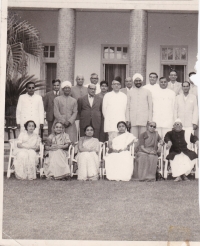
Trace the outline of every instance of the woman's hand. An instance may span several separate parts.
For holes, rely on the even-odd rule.
[[[157,152],[154,150],[153,150],[149,152],[149,154],[156,155],[157,155]]]
[[[161,139],[159,142],[159,143],[162,147],[164,145],[164,141]]]

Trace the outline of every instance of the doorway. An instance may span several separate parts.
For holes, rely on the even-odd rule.
[[[112,82],[114,79],[114,78],[118,76],[121,77],[121,85],[122,89],[124,87],[124,83],[126,76],[126,64],[104,64],[105,68],[105,80],[108,81],[109,89],[110,92],[112,90],[111,86]]]
[[[170,81],[169,76],[170,71],[172,70],[176,70],[177,74],[178,78],[177,76],[177,81],[180,82],[181,82],[185,81],[186,67],[185,65],[163,65],[163,76],[167,78],[168,81]]]
[[[55,79],[56,79],[57,67],[57,63],[47,63],[45,64],[46,68],[45,71],[46,71],[45,75],[46,87],[46,92],[48,92],[52,90],[52,80]]]

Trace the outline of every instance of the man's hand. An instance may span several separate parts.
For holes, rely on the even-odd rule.
[[[129,129],[131,126],[131,122],[130,121],[126,121],[126,124]]]
[[[161,139],[159,142],[159,143],[162,147],[164,145],[164,141]]]
[[[68,121],[65,122],[67,123],[64,123],[65,128],[69,127],[71,123]]]
[[[172,145],[172,142],[170,141],[169,140],[166,146],[166,149],[170,149]]]
[[[196,130],[198,127],[196,124],[193,124],[193,130]]]
[[[20,124],[17,124],[17,129],[20,129]]]
[[[40,129],[43,129],[43,126],[45,125],[41,124],[40,125]]]

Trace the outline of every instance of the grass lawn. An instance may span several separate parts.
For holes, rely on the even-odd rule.
[[[12,238],[17,239],[36,239],[84,240],[101,240],[152,241],[182,241],[186,240],[193,241],[200,241],[200,222],[198,202],[198,181],[183,182],[163,181],[151,183],[139,182],[118,182],[102,180],[95,182],[82,182],[74,180],[70,181],[48,181],[44,180],[26,181],[19,181],[14,178],[6,179],[5,177],[4,186],[3,234],[1,238],[6,239]]]

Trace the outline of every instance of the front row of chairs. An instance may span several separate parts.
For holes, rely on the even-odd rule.
[[[166,156],[167,155],[169,150],[166,150],[166,145],[164,145],[161,150],[161,154],[158,159],[157,172],[159,174],[166,179],[171,172],[170,162],[166,160],[164,156]],[[70,167],[70,171],[71,177],[78,174],[77,173],[77,168],[78,170],[76,155],[77,157],[77,143],[73,144],[75,145],[70,144],[68,151],[68,163]],[[108,142],[103,142],[105,143],[100,142],[99,161],[100,166],[99,168],[100,178],[103,179],[106,175],[106,171],[104,158],[108,153]],[[7,172],[7,178],[11,177],[11,173],[14,173],[14,168],[13,161],[15,157],[14,153],[14,149],[17,148],[17,139],[10,139],[9,142],[11,147],[10,148],[10,152],[8,165]],[[44,162],[44,146],[41,142],[40,145],[40,149],[38,153],[38,162],[37,173],[41,178],[44,174],[43,164]],[[192,172],[195,176],[195,178],[199,178],[199,172],[198,161],[197,159],[194,168]],[[131,155],[134,164],[135,157],[134,148],[134,142],[129,151],[130,151]],[[197,149],[195,145],[193,145],[193,149],[197,154]]]

